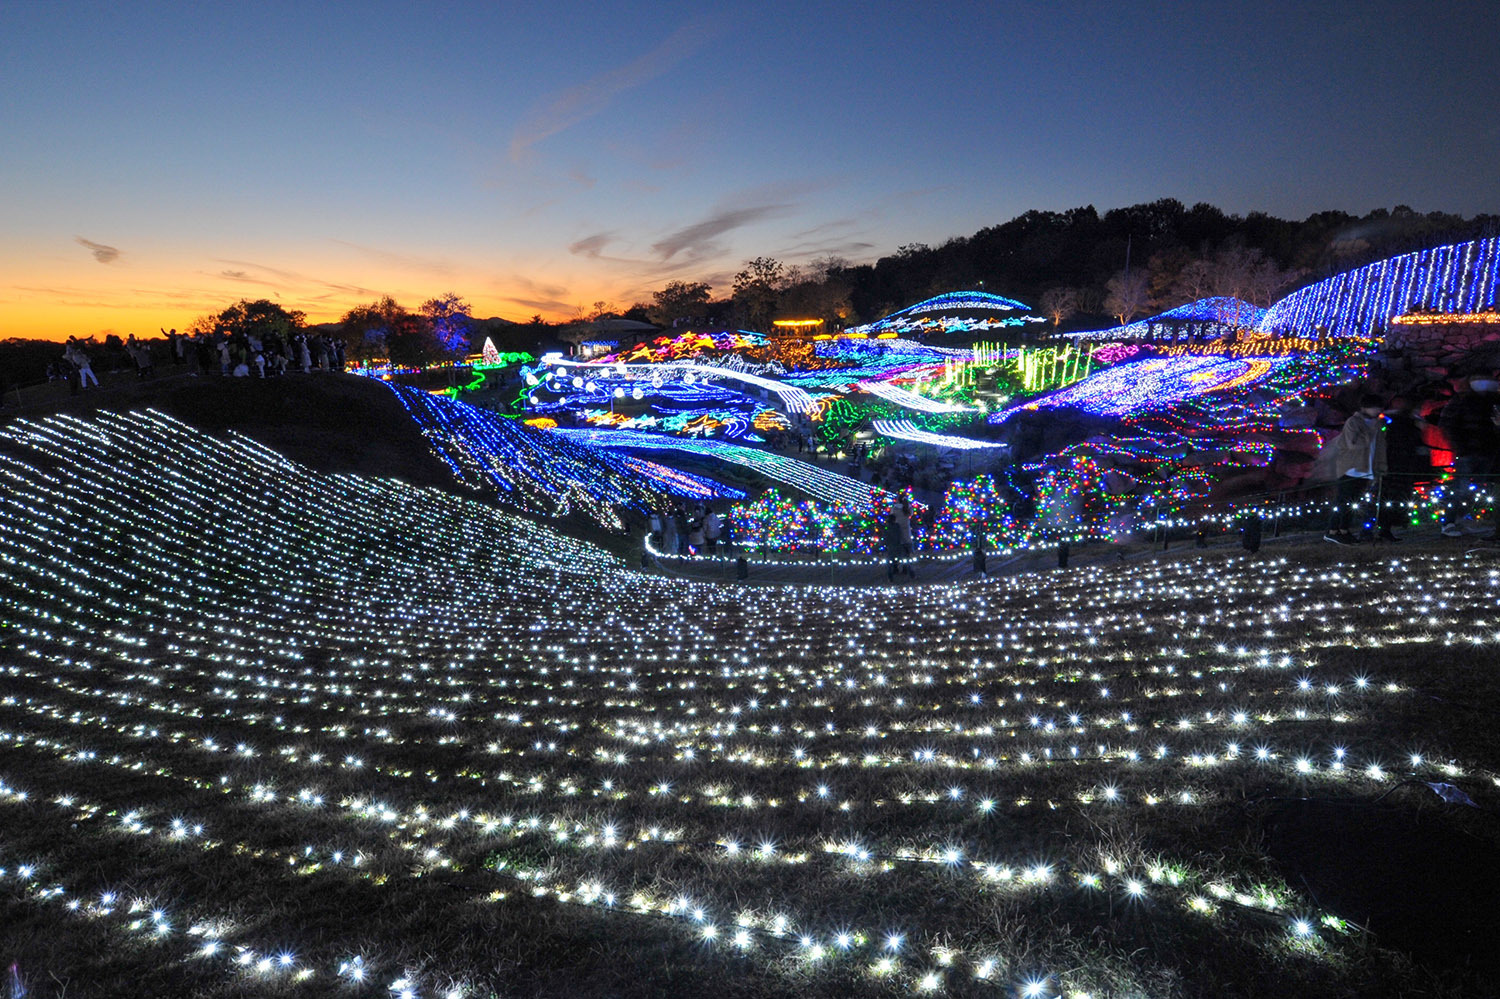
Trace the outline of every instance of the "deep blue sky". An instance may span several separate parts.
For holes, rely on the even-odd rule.
[[[0,231],[0,336],[178,324],[242,295],[273,296],[322,320],[386,291],[411,304],[451,288],[489,315],[563,314],[601,299],[627,305],[672,278],[708,279],[721,294],[744,259],[766,253],[792,262],[830,253],[862,261],[910,242],[938,242],[1033,208],[1112,207],[1165,196],[1287,216],[1408,204],[1421,211],[1500,212],[1500,2],[763,4],[483,3],[427,9],[415,4],[73,4],[14,1],[0,9],[0,165],[6,220]]]

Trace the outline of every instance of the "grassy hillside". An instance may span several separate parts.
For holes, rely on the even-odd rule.
[[[318,373],[273,379],[194,377],[164,368],[157,378],[142,382],[131,373],[101,374],[102,386],[71,397],[65,384],[53,383],[22,389],[19,409],[15,391],[9,392],[0,422],[18,415],[34,417],[55,413],[86,415],[99,410],[121,412],[151,407],[213,434],[235,430],[316,471],[331,473],[351,473],[398,478],[412,484],[452,488],[453,476],[427,446],[425,440],[392,393],[383,384],[355,375]]]

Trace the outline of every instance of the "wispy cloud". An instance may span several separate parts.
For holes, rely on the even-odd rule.
[[[214,262],[229,265],[231,269],[220,271],[221,276],[239,279],[251,277],[251,272],[260,272],[287,284],[307,282],[307,278],[300,274],[253,262],[234,259],[215,258]]]
[[[543,312],[570,314],[576,311],[578,307],[578,303],[571,303],[555,299],[536,299],[513,297],[505,300],[525,308]]]
[[[121,255],[121,251],[115,247],[95,242],[79,236],[75,236],[75,241],[90,251],[96,261],[102,264],[109,264],[116,261]]]
[[[222,278],[241,283],[264,286],[279,290],[281,283],[257,278],[242,270],[225,269],[218,272],[217,276]]]
[[[338,239],[331,239],[333,243],[353,249],[372,258],[404,269],[445,276],[454,273],[455,268],[448,261],[411,254],[394,252]]]
[[[697,222],[672,232],[653,244],[651,248],[654,255],[663,262],[670,261],[680,253],[699,259],[723,252],[725,248],[717,241],[719,237],[735,229],[766,219],[784,215],[793,207],[789,204],[764,204],[732,209],[720,210]]]
[[[383,293],[375,289],[352,283],[327,280],[254,262],[219,258],[214,262],[232,265],[217,272],[213,276],[242,283],[260,285],[313,301],[322,301],[332,297],[344,296],[377,297]],[[323,289],[337,293],[339,296],[313,295],[315,289]]]
[[[770,183],[742,190],[720,200],[704,218],[670,232],[651,245],[651,253],[662,263],[678,262],[679,255],[687,261],[707,260],[727,252],[727,247],[720,241],[721,237],[734,230],[765,220],[787,216],[795,212],[805,196],[828,187],[831,180],[814,178]]]
[[[602,112],[621,94],[664,74],[694,53],[724,29],[716,21],[698,20],[680,28],[654,48],[624,65],[600,74],[545,98],[529,110],[515,129],[510,146],[510,159],[518,162],[538,143]]]
[[[570,289],[566,286],[545,282],[540,282],[521,274],[511,274],[493,281],[496,287],[511,290],[518,288],[525,294],[533,298],[546,298],[560,300],[569,293]]]
[[[867,241],[849,239],[843,240],[809,241],[790,245],[777,250],[773,255],[779,259],[794,260],[827,257],[842,257],[856,259],[866,255],[868,251],[874,249],[874,244]]]
[[[569,245],[568,250],[570,254],[577,256],[583,256],[595,259],[600,258],[605,247],[616,239],[613,231],[605,231],[588,236]]]

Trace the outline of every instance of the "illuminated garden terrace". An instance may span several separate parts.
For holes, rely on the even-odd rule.
[[[0,916],[60,944],[47,953],[64,975],[117,975],[120,994],[327,995],[651,994],[668,973],[684,994],[1151,996],[1284,990],[1286,994],[1372,994],[1423,979],[1289,879],[1249,835],[1251,800],[1308,797],[1355,804],[1453,786],[1490,812],[1500,803],[1500,753],[1471,720],[1492,709],[1493,679],[1474,680],[1478,707],[1432,702],[1447,680],[1492,665],[1500,631],[1500,570],[1450,555],[1406,552],[1342,561],[1212,556],[906,589],[687,585],[632,572],[616,557],[485,505],[395,482],[313,474],[242,438],[215,439],[155,413],[15,422],[0,434],[0,580],[9,601],[0,672]]]

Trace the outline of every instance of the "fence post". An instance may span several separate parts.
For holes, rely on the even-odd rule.
[[[1384,473],[1376,473],[1375,478],[1374,530],[1373,543],[1379,545],[1382,531],[1381,523],[1384,518],[1382,503]]]
[[[1273,538],[1280,537],[1280,525],[1281,511],[1285,501],[1285,492],[1282,491],[1277,493],[1276,502],[1276,506],[1273,519]]]

